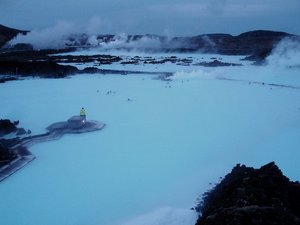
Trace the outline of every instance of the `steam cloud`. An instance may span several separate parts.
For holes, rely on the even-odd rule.
[[[158,37],[156,38],[144,36],[139,39],[134,40],[133,38],[128,36],[129,35],[122,33],[124,34],[116,35],[112,41],[108,42],[98,42],[98,46],[102,49],[105,50],[120,49],[137,50],[135,51],[149,49],[154,50],[158,50],[162,48],[162,44]]]
[[[53,27],[37,30],[38,29],[33,30],[27,34],[26,35],[20,34],[9,43],[12,45],[14,45],[18,43],[28,43],[32,45],[35,49],[58,48],[64,48],[68,42],[68,38],[72,33],[76,33],[76,30],[74,25],[70,23],[66,22],[62,21],[64,22],[59,22]]]
[[[139,51],[143,51],[147,50],[154,51],[158,51],[164,48],[173,49],[182,47],[184,43],[173,41],[171,41],[171,38],[148,35],[137,37],[131,36],[124,33],[112,36],[107,40],[109,36],[101,36],[102,30],[106,30],[110,23],[103,20],[98,17],[94,17],[85,25],[76,25],[73,23],[64,21],[58,22],[55,26],[42,29],[35,29],[25,35],[20,34],[8,44],[13,45],[20,43],[27,43],[32,45],[34,49],[60,49],[65,48],[68,46],[78,46],[76,47],[85,46],[98,47],[105,51],[120,49]]]
[[[35,29],[31,31],[26,35],[20,34],[11,41],[10,40],[10,44],[13,45],[20,43],[27,43],[32,45],[36,49],[43,49],[54,48],[52,49],[64,48],[68,45],[71,45],[75,42],[79,42],[76,38],[80,39],[78,33],[82,32],[88,35],[88,43],[93,46],[99,44],[96,41],[96,34],[100,33],[102,28],[110,25],[109,23],[103,20],[98,17],[94,17],[89,20],[87,24],[84,25],[80,25],[65,21],[60,21],[52,27],[41,29]]]
[[[179,71],[175,72],[171,78],[173,80],[189,80],[201,78],[215,78],[221,75],[221,73],[222,69],[213,68],[215,69],[207,68],[200,68],[200,69],[189,71]]]
[[[294,67],[300,67],[300,40],[295,38],[285,38],[275,47],[270,56],[268,56],[266,60],[268,65],[272,66],[287,67],[289,68]]]
[[[107,42],[101,38],[98,38],[97,31],[93,25],[86,27],[84,34],[78,34],[78,28],[73,24],[65,22],[61,22],[52,27],[40,30],[34,30],[25,35],[20,34],[9,43],[13,45],[20,43],[27,43],[32,45],[36,49],[58,49],[65,48],[68,46],[80,46],[80,45],[96,47],[101,47],[102,50],[121,49],[135,50],[144,49],[158,50],[162,48],[162,44],[159,38],[150,37],[144,36],[140,38],[135,40],[131,37],[126,34],[115,35],[112,40]]]

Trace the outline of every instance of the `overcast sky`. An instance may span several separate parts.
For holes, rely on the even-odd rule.
[[[111,33],[116,34],[120,33],[135,34],[159,34],[176,36],[194,35],[208,33],[229,33],[235,35],[250,30],[263,29],[283,31],[296,34],[300,34],[300,0],[146,0],[33,0],[0,0],[0,24],[20,29],[31,30],[52,27],[61,22],[70,24],[79,28],[87,27],[95,32],[103,34]]]

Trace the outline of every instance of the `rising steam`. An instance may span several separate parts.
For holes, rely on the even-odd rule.
[[[54,26],[42,29],[35,29],[31,31],[26,35],[20,34],[11,41],[10,40],[10,45],[14,45],[20,43],[27,43],[32,45],[36,49],[58,49],[65,48],[71,45],[80,43],[83,39],[88,44],[93,46],[98,44],[96,34],[101,33],[102,28],[110,25],[106,22],[98,17],[92,17],[86,25],[75,24],[71,22],[65,21],[61,21],[57,22]],[[79,35],[79,33],[84,33],[84,35]]]
[[[65,48],[66,44],[69,42],[68,39],[70,35],[71,34],[76,33],[76,30],[74,24],[68,22],[62,21],[58,22],[55,26],[43,29],[35,29],[30,32],[26,35],[20,34],[11,41],[10,44],[13,45],[20,43],[26,43],[31,44],[34,48],[35,49],[41,49],[54,48],[52,49],[61,48]]]
[[[61,49],[72,46],[77,47],[98,47],[105,51],[119,49],[117,50],[150,51],[173,50],[183,48],[196,48],[192,44],[181,39],[174,39],[166,36],[146,35],[128,35],[124,33],[116,35],[101,35],[103,30],[107,30],[108,23],[97,17],[93,17],[85,26],[63,21],[59,22],[52,27],[41,29],[35,29],[25,35],[20,34],[8,43],[11,45],[15,45],[19,43],[24,43],[31,44],[34,49]],[[204,37],[203,42],[209,42]]]
[[[272,66],[287,67],[289,68],[294,67],[300,67],[300,40],[296,38],[285,38],[275,47],[270,56],[268,56],[266,60],[268,65]]]

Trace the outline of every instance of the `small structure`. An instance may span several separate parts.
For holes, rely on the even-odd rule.
[[[86,117],[84,116],[72,116],[69,120],[68,118],[67,124],[68,122],[68,128],[75,129],[80,129],[84,127],[86,123]]]

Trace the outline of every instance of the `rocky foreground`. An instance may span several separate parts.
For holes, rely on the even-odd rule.
[[[280,169],[272,162],[259,169],[238,165],[217,185],[210,191],[204,194],[203,202],[195,209],[201,213],[196,225],[300,225],[300,183],[291,181],[283,175]]]

